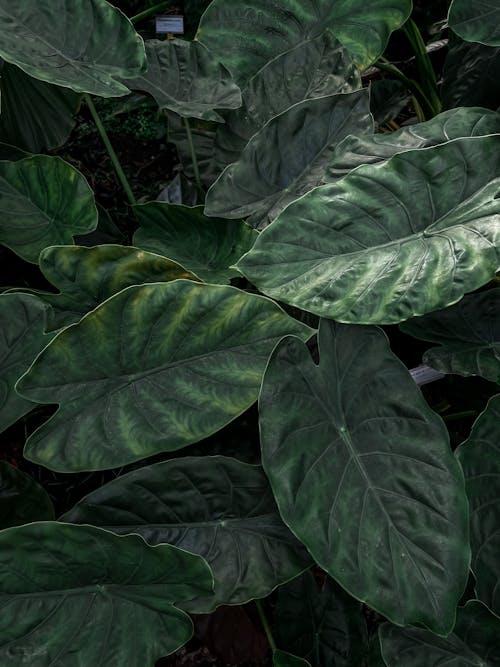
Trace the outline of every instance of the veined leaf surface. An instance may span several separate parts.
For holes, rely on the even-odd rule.
[[[474,0],[474,3],[467,0],[452,0],[449,11],[448,22],[450,28],[468,42],[478,42],[486,45],[495,46],[500,46],[500,6],[497,0]]]
[[[443,69],[443,81],[441,89],[443,108],[448,109],[459,106],[480,106],[495,110],[500,106],[500,79],[497,75],[500,64],[500,48],[490,47],[478,43],[460,42],[451,46],[446,57]]]
[[[320,366],[313,363],[306,345],[294,337],[286,337],[273,351],[264,377],[259,404],[263,466],[269,478],[283,519],[309,550],[317,563],[351,594],[399,625],[422,623],[438,634],[447,634],[453,628],[456,606],[466,584],[470,558],[467,503],[462,472],[451,452],[446,428],[440,418],[429,408],[405,367],[391,352],[384,334],[376,328],[348,326],[322,319],[319,331]]]
[[[50,498],[44,489],[31,477],[5,461],[0,461],[0,530],[10,527],[21,525],[35,521],[50,520],[54,519],[54,510]]]
[[[483,137],[459,139],[431,148],[409,151],[380,164],[360,167],[336,183],[317,187],[289,206],[271,226],[262,232],[251,251],[238,262],[237,267],[252,283],[269,296],[324,317],[355,323],[394,323],[448,306],[492,279],[500,265],[500,134]]]
[[[188,616],[173,604],[209,593],[213,582],[211,573],[204,559],[169,545],[149,546],[138,535],[118,536],[98,528],[53,522],[42,522],[4,530],[0,534],[0,659],[3,667],[63,665],[67,667],[121,667],[125,665],[152,665],[157,659],[174,651],[188,641],[192,634],[192,623]]]
[[[87,496],[60,519],[72,523],[90,523],[118,533],[138,533],[150,544],[168,543],[205,557],[214,575],[215,594],[179,605],[185,610],[205,614],[222,604],[243,604],[252,599],[266,596],[276,587],[295,576],[311,563],[310,556],[281,520],[269,485],[261,467],[221,456],[181,458],[138,469],[111,482]]]
[[[25,398],[42,403],[60,403],[59,411],[29,437],[24,451],[27,458],[59,471],[96,470],[121,466],[159,452],[176,450],[214,433],[248,408],[256,400],[269,354],[279,339],[290,333],[307,340],[313,330],[288,316],[271,300],[226,286],[207,285],[185,280],[177,281],[129,287],[106,301],[76,324],[60,332],[17,384],[17,389]]]

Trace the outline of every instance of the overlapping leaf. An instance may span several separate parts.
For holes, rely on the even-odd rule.
[[[375,328],[346,326],[322,319],[319,332],[320,365],[315,366],[304,343],[290,336],[282,341],[273,352],[265,374],[259,404],[263,466],[269,478],[284,521],[307,547],[316,561],[350,593],[397,624],[421,623],[443,636],[453,629],[456,606],[468,578],[469,556],[467,503],[463,475],[451,452],[446,429],[439,417],[430,410],[405,367],[391,352],[383,332]]]
[[[305,660],[301,658],[284,651],[277,649],[273,651],[273,667],[310,667],[310,663]]]
[[[373,128],[373,122],[369,110],[369,95],[367,89],[358,91],[306,100],[293,106],[267,123],[247,144],[237,162],[228,166],[207,193],[205,211],[207,215],[234,218],[252,215],[249,221],[252,225],[264,227],[274,220],[289,203],[319,184],[336,145],[350,133],[363,131],[370,132]]]
[[[432,148],[409,151],[380,164],[360,167],[336,183],[317,187],[289,206],[273,224],[260,235],[251,251],[239,261],[237,268],[262,291],[270,296],[321,316],[354,323],[394,323],[450,305],[493,278],[500,264],[500,134],[486,137],[459,139]]]
[[[472,555],[472,568],[476,581],[477,596],[496,614],[500,616],[500,563],[498,557],[500,550],[500,394],[490,399],[486,409],[475,422],[469,438],[458,448],[457,455],[465,475],[467,492],[470,508],[470,524]]]
[[[189,122],[191,134],[191,140],[193,145],[201,181],[208,188],[220,173],[215,163],[215,126],[220,127],[220,123],[214,123],[192,118]],[[168,141],[175,144],[185,176],[194,182],[195,178],[191,148],[184,121],[181,117],[172,112],[167,112],[168,120]],[[204,193],[200,193],[195,186],[197,199],[193,204],[200,202],[204,199]],[[183,199],[181,203],[186,204],[191,203]]]
[[[452,0],[449,11],[448,22],[450,28],[464,39],[470,42],[478,42],[486,45],[495,46],[500,46],[500,4],[495,0],[476,0],[472,3],[468,0]]]
[[[203,215],[203,208],[155,202],[135,206],[135,211],[141,227],[134,235],[134,243],[139,247],[166,257],[177,262],[191,271],[204,281],[218,283],[228,283],[231,278],[240,275],[235,269],[229,268],[239,260],[253,245],[259,234],[243,222],[209,218]]]
[[[61,520],[76,523],[90,523],[120,533],[138,533],[150,544],[169,543],[204,557],[214,573],[215,594],[205,598],[200,598],[181,605],[185,610],[207,613],[222,604],[241,604],[270,593],[272,589],[295,576],[311,563],[309,555],[283,523],[278,512],[267,480],[260,466],[251,465],[229,458],[217,456],[179,459],[160,463],[134,471],[102,487],[89,495],[63,516]]]
[[[201,558],[169,545],[149,546],[138,535],[118,536],[98,528],[51,522],[42,522],[5,530],[0,533],[0,658],[3,667],[17,667],[21,664],[43,666],[59,664],[68,667],[79,667],[84,664],[95,667],[120,667],[124,665],[151,665],[159,658],[174,651],[188,641],[192,634],[192,624],[188,616],[173,605],[178,602],[209,593],[212,587],[212,576],[206,562]]]
[[[21,525],[35,521],[52,520],[54,516],[54,511],[51,500],[45,490],[31,477],[5,461],[0,461],[0,529]]]
[[[449,50],[444,65],[442,90],[443,107],[448,109],[459,106],[480,106],[495,110],[500,106],[500,79],[497,74],[500,66],[500,49],[479,44],[464,43],[453,44]]]
[[[424,358],[425,364],[443,373],[452,373],[465,376],[478,375],[491,381],[500,383],[500,288],[465,296],[460,302],[449,308],[429,314],[423,317],[407,321],[400,326],[403,332],[420,339],[440,344],[438,348],[432,348],[425,353]]]
[[[278,340],[286,334],[295,334],[306,340],[311,334],[311,329],[289,317],[273,301],[226,286],[206,285],[184,280],[129,287],[106,301],[76,324],[59,333],[17,384],[17,389],[25,398],[42,403],[60,403],[59,411],[29,437],[24,456],[55,470],[66,471],[94,470],[117,467],[162,451],[176,450],[214,433],[248,408],[256,399],[269,354]]]
[[[98,219],[93,193],[84,177],[74,168],[60,158],[37,155],[13,162],[0,162],[0,241],[25,260],[36,263],[41,250],[51,245],[64,244],[73,244],[74,235],[88,233],[96,228]]]

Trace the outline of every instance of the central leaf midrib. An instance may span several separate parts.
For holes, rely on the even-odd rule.
[[[253,517],[241,517],[213,519],[203,521],[199,521],[171,523],[166,522],[156,523],[151,522],[145,523],[127,523],[115,525],[101,524],[98,527],[114,532],[133,528],[140,529],[141,533],[151,528],[166,529],[190,529],[203,528],[210,529],[225,528],[226,526],[251,524],[271,518],[276,520],[277,514],[269,512],[264,514]]]

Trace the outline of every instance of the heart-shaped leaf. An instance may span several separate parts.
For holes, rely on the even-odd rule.
[[[288,316],[271,300],[230,287],[200,284],[185,280],[177,281],[129,287],[106,301],[75,324],[59,333],[17,384],[17,390],[26,398],[42,403],[60,403],[59,411],[28,438],[25,451],[26,458],[60,471],[96,470],[121,466],[159,452],[176,450],[214,433],[247,409],[256,400],[268,356],[279,339],[289,333],[307,340],[312,330]]]
[[[188,616],[173,605],[196,596],[209,594],[212,587],[212,576],[206,563],[202,558],[169,545],[149,546],[138,535],[118,536],[98,528],[51,522],[43,522],[4,530],[0,534],[0,659],[2,667],[18,667],[22,664],[46,666],[51,665],[106,667],[119,667],[123,665],[153,665],[157,659],[174,651],[188,641],[192,634],[192,624]],[[133,637],[134,641],[124,640]]]
[[[81,92],[86,92],[105,97],[126,95],[131,91],[118,80],[137,76],[146,66],[146,58],[143,41],[124,14],[104,0],[87,0],[81,3],[70,0],[59,0],[42,4],[36,0],[26,0],[19,2],[0,0],[0,57],[8,62],[16,65],[32,77]]]
[[[257,232],[242,222],[208,218],[203,215],[203,208],[155,202],[150,202],[133,207],[141,227],[133,236],[134,244],[141,248],[161,255],[177,262],[188,269],[205,282],[226,283],[233,277],[240,276],[239,272],[231,268],[253,245],[258,236]]]
[[[376,328],[348,326],[322,319],[319,332],[320,365],[315,366],[305,345],[294,337],[285,338],[273,351],[264,377],[259,406],[263,463],[284,521],[307,547],[317,563],[349,592],[397,624],[422,623],[438,634],[447,634],[453,628],[456,606],[467,581],[469,558],[467,502],[462,472],[451,452],[446,428],[440,418],[429,408],[407,370],[391,352],[383,332]]]
[[[273,651],[273,667],[310,667],[310,663],[307,661],[301,658],[284,651],[277,649]]]
[[[45,334],[47,306],[35,296],[27,294],[1,294],[0,299],[0,433],[30,411],[35,406],[32,402],[20,396],[14,389],[15,384],[22,374],[26,372],[36,356],[50,341],[53,336]]]
[[[425,630],[416,628],[399,628],[384,623],[379,630],[382,645],[382,653],[386,667],[445,667],[495,667],[499,664],[500,654],[500,620],[478,601],[473,600],[467,603],[465,607],[458,609],[457,620],[453,633],[444,639]]]
[[[325,167],[329,162],[335,146],[349,134],[361,131],[372,132],[373,121],[369,111],[369,96],[367,88],[359,91],[306,100],[293,106],[280,115],[272,119],[249,141],[237,162],[227,167],[207,193],[205,213],[211,216],[238,218],[253,214],[249,221],[252,226],[265,226],[274,220],[289,203],[318,185],[321,181]]]
[[[240,88],[233,82],[228,71],[216,60],[211,55],[209,50],[203,44],[177,39],[164,41],[152,40],[146,42],[148,70],[139,77],[125,82],[129,88],[150,93],[161,109],[169,109],[186,118],[192,117],[219,122],[223,122],[223,118],[214,109],[232,109],[240,107],[242,103]]]
[[[499,435],[500,415],[500,394],[490,399],[486,409],[478,418],[474,424],[470,436],[457,450],[456,454],[464,472],[466,483],[466,489],[470,507],[470,524],[472,555],[471,567],[476,579],[476,589],[478,597],[496,614],[500,615],[500,564],[498,556],[500,552],[500,439]]]
[[[60,244],[72,244],[74,235],[88,233],[96,228],[98,219],[93,193],[84,177],[74,168],[60,158],[37,155],[14,162],[0,162],[0,241],[25,260],[36,264],[41,250],[48,246]]]
[[[302,42],[319,36],[329,29],[351,55],[361,70],[365,68],[379,57],[384,50],[391,32],[401,26],[409,16],[411,9],[411,0],[372,0],[368,3],[357,0],[301,0],[291,3],[287,0],[214,0],[202,16],[197,36],[231,72],[238,83],[244,83],[266,63]]]
[[[0,529],[16,526],[36,521],[50,520],[54,519],[54,509],[51,501],[45,490],[31,477],[5,461],[0,461]]]
[[[91,523],[118,533],[138,533],[150,544],[169,543],[204,557],[213,571],[216,594],[181,604],[183,609],[200,613],[210,612],[221,604],[242,604],[252,599],[268,595],[274,588],[295,576],[311,563],[310,556],[283,523],[278,512],[267,480],[260,466],[250,465],[230,458],[217,457],[181,458],[145,467],[120,477],[90,494],[59,519],[74,523]]]
[[[443,69],[443,79],[442,90],[443,108],[448,109],[459,106],[480,106],[495,110],[500,106],[500,79],[497,74],[500,67],[500,49],[479,44],[465,42],[452,45],[446,57]]]
[[[500,4],[495,0],[476,0],[472,3],[468,0],[452,0],[449,11],[448,20],[448,24],[450,28],[468,42],[478,42],[486,45],[495,46],[500,46]]]
[[[458,303],[449,308],[429,314],[423,317],[409,320],[401,325],[402,331],[417,338],[439,344],[440,346],[429,350],[423,355],[425,364],[443,373],[451,373],[465,376],[478,375],[491,381],[500,383],[500,289],[492,289],[478,294],[468,295]]]
[[[402,153],[381,164],[361,166],[336,183],[318,187],[290,205],[273,224],[260,235],[251,251],[240,260],[237,267],[248,279],[267,295],[321,316],[354,323],[394,323],[450,305],[493,278],[500,264],[500,134],[486,137],[458,139],[439,146]]]

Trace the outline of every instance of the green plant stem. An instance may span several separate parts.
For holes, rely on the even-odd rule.
[[[445,422],[456,421],[460,419],[473,417],[477,416],[478,412],[474,410],[465,411],[451,414],[442,417]]]
[[[263,627],[265,631],[268,641],[272,651],[275,651],[277,648],[274,638],[271,631],[270,626],[263,607],[261,600],[255,600],[256,607]]]
[[[415,55],[417,67],[420,77],[422,85],[426,90],[426,96],[432,107],[433,115],[437,115],[441,110],[442,104],[438,92],[437,79],[426,46],[419,29],[411,17],[403,26],[403,30],[410,43]]]
[[[426,117],[432,117],[435,115],[432,104],[427,98],[425,93],[418,82],[405,76],[397,67],[381,60],[374,62],[374,66],[393,75],[396,78],[404,83],[407,87],[419,101],[426,110]]]
[[[108,135],[97,111],[89,94],[85,92],[84,98],[93,118],[100,135],[111,159],[114,168],[121,184],[130,203],[134,205],[137,203],[129,183],[116,153],[109,139]]]
[[[197,158],[193,141],[192,133],[189,121],[189,119],[184,117],[183,119],[187,137],[191,156],[195,179],[196,184],[200,191],[204,192],[203,186],[202,186]]]
[[[169,7],[173,5],[173,0],[165,0],[149,8],[130,18],[129,20],[134,24],[146,19],[160,11]]]

